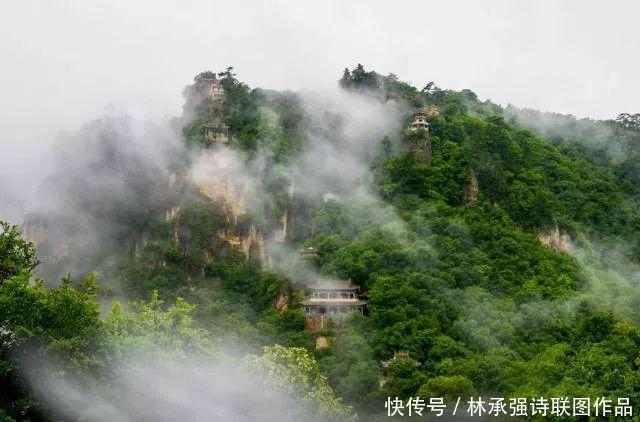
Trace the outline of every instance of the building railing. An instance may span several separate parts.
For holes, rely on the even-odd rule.
[[[313,297],[308,299],[309,301],[316,302],[329,302],[333,301],[333,302],[337,301],[342,302],[356,302],[360,300],[357,298],[313,298]]]

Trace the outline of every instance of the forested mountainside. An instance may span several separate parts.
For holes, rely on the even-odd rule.
[[[93,151],[81,162],[74,162],[48,181],[66,201],[65,213],[31,213],[20,230],[6,222],[0,236],[0,420],[84,419],[223,420],[371,420],[386,417],[385,398],[483,396],[512,397],[629,397],[636,408],[639,402],[640,290],[637,286],[640,251],[639,167],[640,133],[624,121],[592,121],[481,102],[471,90],[443,90],[430,83],[422,89],[358,66],[345,70],[336,92],[320,94],[250,88],[232,72],[201,72],[185,90],[184,114],[171,122],[181,139],[176,145],[158,141],[152,155],[131,145],[132,121],[105,119],[84,126],[73,138]],[[324,320],[320,327],[310,325],[306,299],[318,284],[351,280],[364,311]],[[166,134],[151,132],[149,146]],[[90,168],[93,178],[72,177]],[[126,187],[112,196],[114,185]]]

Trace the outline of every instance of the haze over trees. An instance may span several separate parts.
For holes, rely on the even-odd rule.
[[[357,117],[295,93],[252,88],[239,80],[231,67],[216,75],[225,90],[222,99],[199,94],[197,82],[185,89],[185,114],[173,122],[185,147],[171,154],[164,186],[156,168],[136,176],[123,170],[123,180],[153,181],[153,189],[129,207],[131,197],[121,196],[102,207],[85,210],[135,236],[120,236],[98,253],[102,259],[83,259],[96,267],[46,285],[38,276],[36,249],[8,222],[0,230],[0,420],[102,419],[91,412],[96,396],[111,404],[124,383],[120,375],[144,366],[132,356],[141,353],[152,362],[173,362],[181,368],[209,370],[209,362],[248,374],[277,402],[285,420],[373,420],[384,415],[385,397],[446,397],[489,395],[501,397],[629,397],[637,410],[639,400],[640,292],[632,278],[640,258],[639,151],[638,115],[620,115],[615,121],[589,121],[481,102],[472,91],[440,89],[433,82],[418,90],[392,74],[384,76],[358,65],[343,72],[338,103],[359,104],[358,113],[378,110],[401,117],[377,138],[368,138],[373,121],[349,127]],[[320,333],[306,331],[300,303],[312,277],[350,279],[369,295],[365,315],[353,315],[343,324],[328,324]],[[226,177],[227,197],[247,192],[233,204],[214,199],[191,176],[213,157],[227,167],[204,180]],[[411,112],[418,108],[435,107],[439,112],[429,117],[430,160],[412,151]],[[61,396],[49,389],[35,389],[33,367],[49,368],[54,381],[82,387],[85,401]],[[122,412],[160,420],[176,415],[124,402]],[[228,131],[228,145],[210,140],[213,124]],[[319,252],[302,263],[294,251],[312,245]],[[260,412],[273,412],[264,396],[251,396]],[[408,352],[408,360],[395,360],[383,374],[381,365],[399,352]],[[251,412],[234,400],[228,411]],[[327,347],[315,348],[318,334],[327,339]],[[105,131],[105,142],[120,151],[108,137],[122,135]],[[364,142],[350,142],[365,132]],[[214,191],[224,184],[211,182]],[[238,389],[250,388],[238,380]],[[206,383],[205,391],[218,391]]]

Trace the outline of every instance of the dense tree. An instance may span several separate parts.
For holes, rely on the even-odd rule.
[[[24,241],[21,236],[21,233],[18,227],[10,224],[8,222],[0,221],[0,283],[16,275],[22,271],[31,271],[38,265],[38,261],[33,243]]]
[[[283,409],[283,412],[299,412],[297,420],[317,420],[338,421],[354,419],[351,409],[343,404],[341,400],[334,397],[333,391],[322,374],[316,360],[303,348],[287,348],[277,345],[265,347],[261,356],[248,356],[247,365],[258,373],[257,381],[260,385],[285,392],[297,398],[297,404],[296,408]]]
[[[615,120],[622,125],[627,128],[632,129],[636,131],[640,131],[640,113],[632,114],[626,113],[622,113],[617,116]]]
[[[432,159],[428,164],[410,150],[410,143],[427,134],[403,130],[385,137],[369,159],[372,176],[367,187],[379,197],[290,199],[288,166],[311,144],[309,121],[299,95],[252,89],[237,79],[232,67],[219,74],[226,94],[221,106],[201,98],[183,129],[185,140],[193,149],[214,147],[204,139],[205,124],[224,121],[234,136],[230,144],[265,181],[263,196],[268,199],[263,213],[230,217],[222,205],[202,197],[195,186],[187,186],[179,212],[169,221],[148,215],[143,239],[133,253],[115,254],[114,264],[104,269],[104,297],[123,291],[137,301],[115,306],[101,319],[94,276],[75,283],[68,278],[50,290],[30,273],[37,263],[33,246],[22,240],[16,227],[3,223],[0,237],[0,333],[2,344],[0,403],[11,418],[38,417],[37,408],[21,387],[19,362],[8,358],[17,350],[27,349],[37,357],[53,350],[66,358],[65,372],[109,378],[105,364],[116,366],[131,349],[179,359],[195,353],[216,361],[229,349],[237,356],[249,352],[244,365],[261,385],[295,397],[303,406],[290,409],[295,415],[333,420],[351,419],[354,411],[367,420],[380,413],[384,397],[434,396],[448,399],[476,394],[520,397],[583,396],[631,397],[635,405],[639,401],[637,288],[631,283],[616,285],[615,266],[604,258],[621,243],[633,245],[625,255],[636,262],[640,256],[639,169],[640,139],[634,129],[635,115],[621,116],[618,122],[578,121],[570,116],[541,116],[532,111],[518,112],[481,100],[471,90],[447,91],[429,83],[420,91],[391,74],[383,76],[360,65],[344,71],[339,85],[375,101],[398,102],[410,107],[437,106],[440,113],[429,118]],[[317,247],[317,255],[298,265],[308,276],[309,266],[327,278],[351,279],[369,297],[365,313],[316,333],[306,332],[300,304],[305,289],[274,269],[266,269],[239,248],[235,239],[251,231],[279,231],[284,209],[301,231],[285,240]],[[574,255],[542,245],[540,238],[555,231],[564,233],[573,240]],[[313,348],[316,334],[325,337],[327,347]],[[619,153],[615,158],[602,144],[603,139]],[[634,262],[627,262],[624,272],[637,273]],[[399,352],[407,352],[408,359],[390,359]],[[467,193],[474,183],[477,191],[472,201]],[[326,118],[340,126],[340,119],[328,114]]]

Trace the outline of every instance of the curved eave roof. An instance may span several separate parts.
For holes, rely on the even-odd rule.
[[[332,306],[361,306],[365,304],[365,302],[358,300],[348,301],[350,300],[305,300],[300,303],[304,306],[325,306],[323,307]]]

